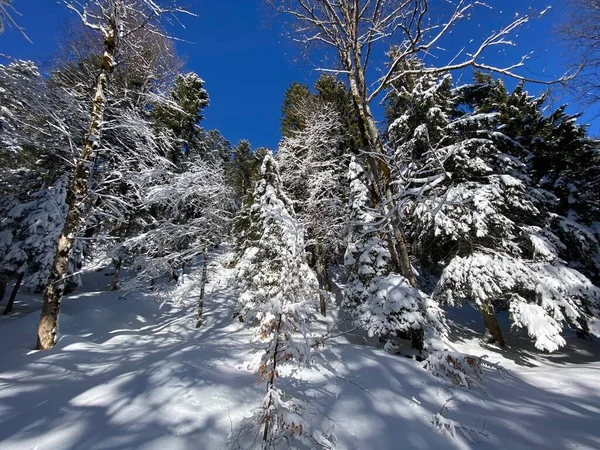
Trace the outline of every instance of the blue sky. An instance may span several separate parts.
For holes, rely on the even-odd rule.
[[[178,43],[178,50],[187,60],[187,69],[197,72],[205,81],[212,103],[205,113],[206,118],[203,124],[206,128],[218,128],[233,144],[242,138],[247,138],[255,148],[261,146],[275,148],[279,139],[279,125],[281,101],[286,88],[293,80],[310,84],[318,77],[314,63],[301,57],[297,47],[283,38],[281,24],[272,18],[262,0],[186,0],[181,3],[192,5],[190,9],[199,17],[184,19],[185,29],[176,29],[176,35],[191,43]],[[64,22],[74,15],[55,0],[14,0],[15,7],[23,16],[15,18],[25,29],[34,44],[29,43],[14,30],[8,29],[0,38],[0,52],[17,58],[34,60],[44,68],[50,66],[52,53]],[[565,51],[557,42],[557,37],[550,31],[565,17],[563,2],[534,0],[533,5],[538,11],[551,4],[552,9],[545,18],[534,21],[523,30],[515,40],[519,47],[500,53],[492,53],[487,56],[489,62],[501,62],[527,52],[535,51],[525,73],[533,77],[555,77],[565,70],[564,59]],[[454,32],[443,44],[449,52],[510,20],[517,11],[524,12],[526,0],[492,0],[495,10],[487,13],[483,11]],[[597,135],[600,127],[596,120],[590,130]],[[529,85],[529,91],[540,91],[541,86]],[[583,122],[591,123],[591,113],[584,116]],[[463,74],[464,82],[468,81],[468,74]],[[576,105],[572,105],[571,112],[578,110]],[[561,102],[571,100],[566,96]]]

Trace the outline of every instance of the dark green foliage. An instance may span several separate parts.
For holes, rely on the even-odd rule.
[[[170,101],[158,103],[150,114],[156,128],[170,130],[178,145],[174,146],[173,154],[169,155],[172,162],[179,164],[181,156],[190,152],[194,149],[199,153],[202,148],[200,139],[201,131],[198,125],[203,118],[202,111],[209,103],[208,95],[204,87],[204,82],[196,73],[178,74],[174,82],[170,96]]]
[[[327,74],[322,74],[316,82],[314,88],[314,94],[307,86],[295,82],[290,85],[285,94],[282,108],[281,131],[283,137],[292,137],[295,132],[304,130],[306,126],[306,110],[315,107],[313,103],[324,103],[333,106],[342,123],[343,133],[339,145],[340,154],[356,153],[362,144],[359,126],[351,96],[345,84],[334,76]]]
[[[282,136],[288,136],[295,130],[301,130],[304,126],[303,120],[297,109],[298,105],[310,98],[311,94],[308,86],[295,82],[293,82],[285,93],[282,108],[281,128],[280,129]]]

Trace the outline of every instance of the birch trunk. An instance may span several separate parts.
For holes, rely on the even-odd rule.
[[[91,113],[91,119],[88,132],[85,138],[84,145],[71,179],[68,194],[68,214],[63,228],[59,237],[57,249],[48,285],[45,291],[41,316],[38,328],[38,336],[36,348],[42,350],[51,348],[55,342],[57,330],[57,323],[61,300],[64,292],[65,278],[68,270],[70,254],[78,227],[82,219],[84,205],[87,198],[90,174],[90,165],[99,143],[109,79],[114,69],[114,62],[116,47],[116,9],[108,20],[104,42],[104,53],[101,71],[97,79]]]
[[[18,292],[20,288],[24,275],[23,273],[19,273],[16,281],[10,296],[6,307],[3,313],[5,315],[9,314],[12,311],[15,299]]]
[[[391,180],[391,171],[385,160],[386,152],[375,120],[369,105],[366,101],[366,83],[361,68],[360,55],[354,56],[354,64],[349,54],[341,60],[346,61],[346,69],[348,73],[350,89],[360,124],[360,128],[364,140],[373,154],[368,156],[367,167],[370,173],[370,177],[374,185],[371,190],[375,195],[374,202],[384,205],[382,213],[390,216],[391,235],[386,239],[393,263],[397,271],[403,275],[412,285],[416,287],[416,279],[411,267],[408,247],[403,227],[398,216],[396,203],[393,196]]]

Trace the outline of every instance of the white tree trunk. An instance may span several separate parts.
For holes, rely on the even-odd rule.
[[[70,254],[77,230],[82,220],[84,205],[88,195],[88,189],[90,178],[90,165],[95,155],[95,151],[99,143],[109,79],[114,69],[114,62],[116,47],[116,18],[114,12],[108,23],[104,43],[104,54],[101,72],[97,80],[92,106],[90,126],[84,142],[84,146],[71,178],[68,195],[68,214],[62,231],[59,237],[57,249],[48,285],[45,291],[41,316],[38,328],[38,336],[36,348],[40,350],[49,349],[54,345],[57,331],[57,321],[65,284],[65,277],[68,271]]]

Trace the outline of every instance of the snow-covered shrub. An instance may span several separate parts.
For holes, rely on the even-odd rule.
[[[450,351],[437,351],[429,354],[427,358],[422,364],[424,368],[435,376],[450,382],[454,385],[470,389],[481,390],[483,378],[482,363],[483,358]]]
[[[235,450],[288,448],[291,440],[298,440],[312,446],[315,442],[303,433],[307,426],[305,421],[302,417],[303,409],[302,405],[294,399],[286,397],[285,393],[276,388],[270,388],[264,398],[262,404],[252,411],[252,415],[243,419],[228,438],[228,449]],[[266,439],[261,440],[256,437],[266,435]],[[265,434],[265,426],[268,427]]]

